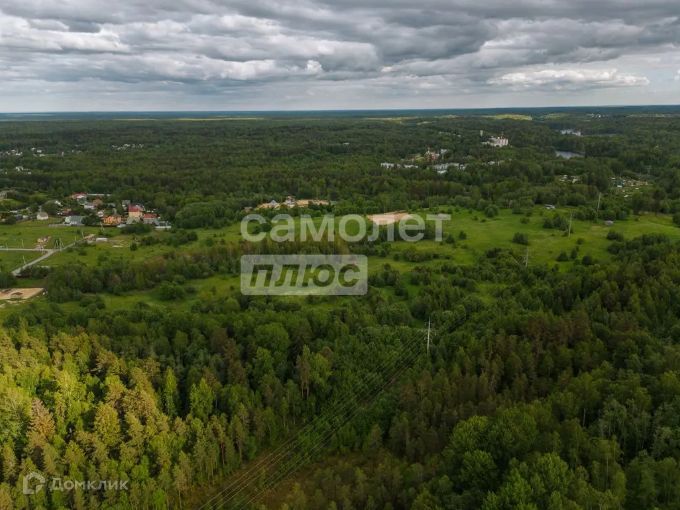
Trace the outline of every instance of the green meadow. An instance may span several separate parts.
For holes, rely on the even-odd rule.
[[[67,245],[82,238],[85,235],[100,233],[101,229],[97,227],[78,227],[50,226],[45,222],[29,221],[27,222],[21,222],[14,225],[6,225],[4,224],[0,226],[0,246],[12,248],[35,248],[38,239],[49,237],[49,241],[45,245],[46,248],[54,248],[56,239],[60,239],[63,245]],[[114,229],[107,229],[105,233],[116,233],[111,231]]]
[[[39,257],[41,253],[30,251],[0,251],[0,270],[9,272]]]
[[[415,242],[397,241],[391,243],[385,256],[369,256],[369,273],[380,271],[386,263],[401,273],[407,273],[417,266],[427,266],[453,262],[462,265],[468,265],[491,249],[507,249],[513,253],[519,264],[525,264],[527,255],[529,264],[555,265],[564,270],[588,255],[597,262],[609,259],[607,234],[611,229],[630,239],[648,233],[661,233],[674,240],[680,240],[680,228],[674,225],[669,216],[648,214],[634,217],[606,226],[603,221],[593,222],[573,220],[571,234],[543,227],[544,220],[558,213],[569,218],[570,210],[565,208],[552,211],[537,206],[528,214],[514,214],[508,210],[501,210],[497,216],[489,218],[476,211],[443,209],[439,210],[423,210],[418,214],[450,213],[451,219],[443,223],[444,242],[425,240]],[[188,251],[201,248],[211,244],[241,241],[240,224],[217,229],[197,229],[198,240],[178,247],[161,244],[146,246],[140,243],[141,236],[125,235],[109,230],[104,232],[117,234],[106,242],[78,245],[54,254],[43,265],[52,266],[76,263],[94,266],[104,261],[119,258],[138,261],[160,256],[179,250]],[[239,278],[232,275],[216,275],[205,279],[189,280],[183,284],[187,292],[183,299],[176,301],[164,301],[160,299],[158,289],[131,292],[123,295],[100,295],[107,307],[124,308],[142,302],[152,306],[182,307],[201,300],[204,294],[234,295],[239,290]],[[97,228],[83,229],[60,229],[33,223],[23,223],[18,225],[0,228],[0,238],[9,245],[34,243],[38,237],[60,235],[64,238],[101,232]],[[38,252],[0,252],[0,263],[9,270],[22,265],[24,256],[28,262]],[[528,245],[515,244],[512,239],[516,233],[527,234]],[[44,283],[39,280],[20,280],[19,286],[38,286]],[[166,232],[149,233],[162,239],[170,234]],[[349,234],[357,233],[356,224],[349,223]],[[557,258],[563,252],[568,256],[566,261],[558,262]],[[569,257],[573,249],[577,250],[576,261]],[[317,227],[322,223],[319,217],[313,220]],[[337,237],[339,219],[336,218],[335,232]],[[296,231],[299,235],[299,220],[295,220]],[[453,237],[453,243],[445,240]]]

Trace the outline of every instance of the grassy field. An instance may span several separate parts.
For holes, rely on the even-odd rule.
[[[529,264],[558,265],[562,270],[574,264],[573,259],[557,263],[557,258],[563,251],[568,257],[574,248],[578,249],[578,260],[588,254],[597,261],[610,258],[607,248],[611,242],[607,238],[608,231],[613,230],[630,239],[648,233],[662,233],[674,240],[680,240],[680,230],[666,215],[645,215],[615,222],[614,226],[606,226],[603,221],[596,222],[572,221],[572,234],[567,236],[561,230],[543,228],[544,220],[558,212],[567,218],[571,212],[567,209],[551,211],[536,206],[529,216],[514,214],[504,209],[495,218],[488,218],[478,211],[457,210],[421,211],[422,214],[441,212],[451,213],[451,220],[444,223],[444,237],[449,235],[455,239],[454,244],[427,240],[416,242],[395,241],[386,257],[369,256],[369,273],[377,272],[386,264],[405,274],[417,266],[437,265],[446,261],[466,265],[471,263],[490,249],[498,248],[511,250],[522,265],[528,252]],[[161,244],[141,246],[136,250],[129,249],[136,237],[119,234],[108,242],[74,247],[57,253],[46,261],[46,265],[53,266],[74,262],[95,266],[107,259],[122,258],[134,260],[143,260],[177,250],[189,250],[204,246],[209,242],[236,242],[241,239],[239,224],[219,229],[202,229],[197,231],[198,240],[178,248]],[[107,306],[114,309],[129,307],[140,301],[154,306],[183,307],[209,294],[230,295],[238,291],[240,282],[237,276],[217,275],[210,278],[186,281],[187,297],[180,301],[161,301],[157,290],[133,292],[121,296],[101,295]],[[25,224],[0,228],[0,239],[30,242],[49,233],[53,234],[56,230],[43,224]],[[29,261],[34,252],[0,252],[0,264],[12,269],[22,264],[22,254]],[[428,255],[437,254],[436,258],[427,257],[421,262],[409,262],[409,252],[423,252]],[[526,247],[513,242],[514,233],[525,233],[529,243]],[[22,280],[20,286],[41,286],[42,281]],[[461,239],[460,232],[466,233],[465,239]],[[159,233],[161,237],[169,233]]]
[[[534,119],[528,115],[516,114],[498,114],[494,115],[488,116],[488,118],[492,118],[498,120],[513,120],[530,121]]]
[[[579,256],[590,255],[596,259],[603,259],[611,257],[606,250],[610,242],[606,238],[609,231],[613,230],[622,234],[625,238],[630,239],[646,233],[662,233],[674,240],[680,240],[680,228],[674,225],[669,216],[659,215],[646,215],[616,222],[610,227],[601,222],[589,222],[573,220],[571,236],[567,236],[560,230],[543,228],[544,220],[553,216],[556,211],[569,218],[570,210],[547,211],[541,208],[535,208],[527,223],[522,223],[523,216],[504,211],[494,218],[487,218],[479,212],[462,211],[452,214],[451,221],[445,224],[444,231],[456,237],[455,246],[428,241],[416,243],[397,243],[393,251],[408,249],[404,246],[412,244],[416,250],[433,250],[460,263],[470,263],[476,257],[493,248],[511,249],[524,256],[528,248],[531,263],[554,263],[562,251],[569,254],[574,247],[579,246]],[[527,234],[529,246],[522,246],[511,242],[515,233]],[[461,231],[465,232],[467,239],[460,242],[458,236]]]
[[[9,272],[21,266],[25,263],[32,261],[40,256],[40,252],[26,251],[0,251],[0,270]]]
[[[83,235],[96,234],[101,230],[97,227],[77,227],[50,226],[44,222],[32,221],[27,222],[23,222],[13,225],[0,225],[0,246],[15,248],[35,248],[38,238],[51,238],[45,246],[52,249],[56,240],[60,239],[63,245],[67,245],[75,240],[82,238]],[[110,234],[116,233],[111,228],[105,231]]]

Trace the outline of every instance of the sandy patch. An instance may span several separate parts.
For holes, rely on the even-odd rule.
[[[400,222],[401,220],[406,219],[412,218],[412,215],[404,211],[395,211],[381,214],[369,215],[368,218],[369,220],[379,226],[389,225]]]
[[[20,300],[29,299],[38,295],[44,292],[44,288],[10,288],[0,290],[0,300]]]

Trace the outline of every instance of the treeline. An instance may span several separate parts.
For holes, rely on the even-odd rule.
[[[240,259],[243,254],[334,253],[339,254],[348,253],[349,249],[340,239],[329,242],[300,241],[281,243],[270,241],[260,243],[215,241],[209,237],[205,246],[181,251],[174,251],[141,260],[136,260],[124,257],[104,258],[95,266],[76,263],[70,263],[47,269],[43,268],[32,269],[27,275],[34,277],[44,277],[48,299],[55,302],[78,301],[88,294],[106,293],[121,294],[131,291],[152,289],[162,284],[181,284],[187,280],[208,278],[215,275],[238,275],[240,270]],[[197,239],[196,234],[190,231],[178,231],[163,239],[170,246],[178,246]],[[160,242],[157,236],[144,236],[130,246],[133,250],[138,244],[151,245]],[[165,285],[165,292],[172,288]]]

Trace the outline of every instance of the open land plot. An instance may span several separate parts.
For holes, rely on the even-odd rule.
[[[392,212],[371,215],[367,216],[369,220],[379,226],[384,226],[393,224],[399,222],[403,220],[409,219],[413,216],[405,211],[396,211]]]
[[[39,295],[44,292],[44,288],[10,288],[6,289],[0,289],[0,301],[15,300],[25,300]]]
[[[37,258],[42,254],[38,251],[8,251],[0,250],[0,270],[5,271],[11,271]]]
[[[37,248],[41,239],[49,239],[44,245],[45,248],[54,248],[58,239],[62,245],[67,245],[89,234],[96,234],[102,230],[98,227],[78,227],[50,226],[44,222],[33,221],[29,222],[21,222],[14,225],[0,225],[0,246],[11,248]],[[110,234],[116,234],[113,229],[109,229]]]

